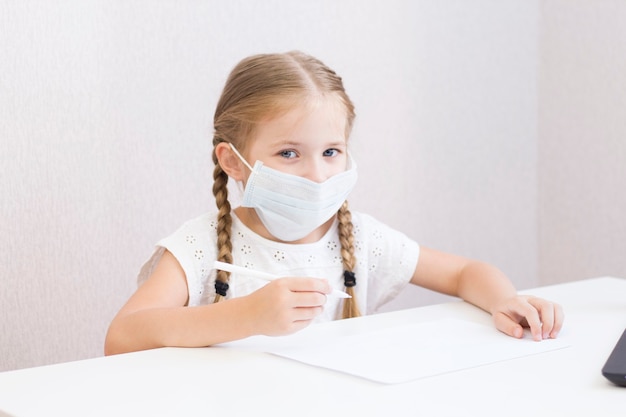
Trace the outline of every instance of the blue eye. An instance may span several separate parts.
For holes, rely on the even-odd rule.
[[[287,159],[291,159],[296,157],[297,155],[297,153],[295,151],[291,150],[284,150],[280,152],[280,156]]]
[[[340,152],[336,149],[332,148],[324,151],[323,155],[326,157],[333,157],[335,156]]]

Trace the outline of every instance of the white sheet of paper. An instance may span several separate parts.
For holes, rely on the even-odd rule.
[[[494,328],[462,320],[446,319],[430,322],[396,326],[382,330],[336,338],[311,345],[294,347],[271,347],[268,352],[276,355],[305,363],[362,377],[371,380],[388,384],[401,383],[422,378],[563,348],[569,346],[562,339],[550,339],[539,342],[533,341],[528,334],[521,340],[504,335]]]

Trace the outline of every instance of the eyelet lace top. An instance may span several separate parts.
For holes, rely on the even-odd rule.
[[[392,229],[368,215],[352,211],[356,265],[354,272],[357,278],[356,292],[360,310],[366,314],[372,313],[399,293],[412,277],[419,257],[419,245],[402,233]],[[314,243],[294,244],[275,242],[261,237],[245,226],[233,212],[233,222],[231,235],[234,264],[280,276],[305,276],[326,278],[334,288],[343,289],[344,280],[339,238],[336,224],[332,226],[323,238]],[[138,278],[138,285],[147,280],[166,248],[174,255],[186,274],[190,306],[212,303],[215,297],[215,272],[213,265],[217,255],[216,213],[212,212],[188,221],[170,236],[159,241],[155,252],[142,268]],[[246,295],[265,285],[265,281],[231,273],[227,298]],[[340,313],[340,300],[330,297],[323,312],[315,321],[334,320]]]

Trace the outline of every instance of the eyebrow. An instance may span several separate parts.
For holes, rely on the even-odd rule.
[[[297,147],[302,146],[306,144],[305,142],[296,142],[292,140],[287,139],[285,140],[279,140],[270,144],[270,146],[290,146]],[[344,139],[340,141],[331,141],[325,144],[325,146],[330,147],[347,147],[347,143]]]
[[[343,140],[344,141],[337,141],[326,144],[331,147],[347,147],[347,141]]]

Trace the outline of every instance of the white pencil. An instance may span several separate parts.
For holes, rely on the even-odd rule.
[[[279,276],[271,274],[265,272],[257,271],[247,268],[231,264],[218,261],[214,261],[214,268],[216,269],[248,276],[264,280],[269,281],[279,278]],[[341,298],[351,298],[350,295],[342,291],[335,289],[333,289],[329,295],[335,296]]]

